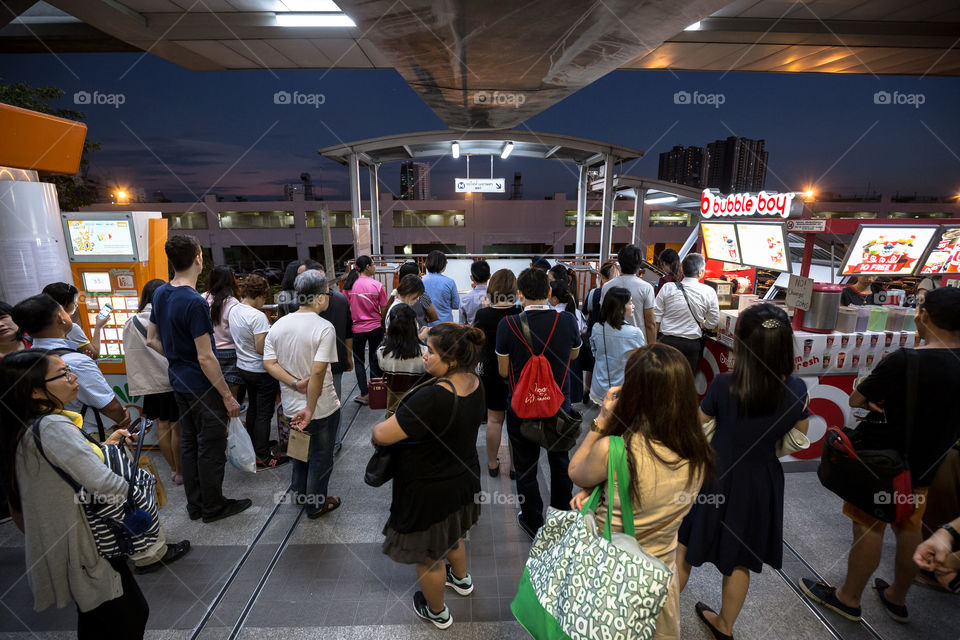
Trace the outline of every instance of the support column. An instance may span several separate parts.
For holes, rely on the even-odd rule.
[[[641,247],[642,239],[642,231],[645,223],[644,216],[644,203],[647,190],[644,188],[636,188],[635,193],[634,222],[633,223],[631,243]],[[647,254],[644,250],[644,256]]]
[[[614,166],[616,158],[609,154],[605,156],[604,169],[604,182],[602,206],[602,215],[600,241],[600,265],[610,258],[610,250],[612,239],[612,209],[615,192],[614,177]]]
[[[349,174],[349,188],[351,204],[351,210],[352,220],[359,220],[362,215],[362,205],[360,193],[359,162],[359,158],[358,154],[354,153],[349,156],[348,164]],[[354,239],[354,244],[356,247],[356,239]]]
[[[578,257],[584,254],[585,232],[585,224],[587,195],[589,187],[588,180],[588,167],[582,163],[579,167],[577,206],[576,231],[576,239],[575,252]]]
[[[369,196],[370,194],[371,218],[371,236],[372,254],[378,257],[381,253],[380,216],[379,205],[378,164],[374,163],[368,167],[370,183]]]

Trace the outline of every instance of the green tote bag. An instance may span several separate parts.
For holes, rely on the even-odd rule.
[[[666,600],[672,572],[662,561],[644,551],[635,538],[628,465],[623,438],[610,436],[607,487],[608,492],[606,520],[602,534],[597,529],[594,516],[603,487],[596,487],[581,512],[550,509],[545,522],[534,541],[511,608],[515,617],[531,636],[537,640],[611,638],[645,640],[653,637],[657,618]],[[618,486],[624,533],[611,533],[613,486]]]

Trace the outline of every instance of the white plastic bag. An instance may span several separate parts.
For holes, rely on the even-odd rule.
[[[231,418],[229,422],[226,456],[230,463],[240,470],[256,474],[256,455],[250,438],[245,428],[239,418]]]

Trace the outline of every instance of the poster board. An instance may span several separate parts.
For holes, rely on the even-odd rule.
[[[734,223],[706,223],[701,223],[701,230],[704,242],[704,252],[709,259],[738,264],[742,264],[740,248],[737,238],[736,227]]]
[[[933,226],[881,225],[866,225],[859,227],[840,266],[840,275],[911,275],[917,270],[938,228]]]
[[[783,223],[743,222],[736,222],[736,228],[741,254],[741,260],[742,264],[770,270],[789,273],[791,269],[791,262],[785,227]]]
[[[139,253],[132,216],[128,213],[72,213],[61,215],[69,260],[73,262],[137,262]]]
[[[925,261],[920,273],[924,275],[939,275],[960,273],[960,227],[945,227],[942,231],[938,241],[931,246],[931,250]]]

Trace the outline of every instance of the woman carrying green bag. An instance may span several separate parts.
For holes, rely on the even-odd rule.
[[[608,463],[615,448],[612,436],[623,437],[629,471],[629,504],[625,504],[619,487],[613,491],[612,528],[614,532],[630,531],[646,552],[662,561],[672,572],[676,572],[677,532],[684,516],[690,510],[704,479],[713,472],[713,452],[699,424],[697,398],[692,373],[683,355],[672,347],[660,343],[634,350],[626,363],[624,385],[608,391],[600,414],[569,464],[569,474],[575,484],[589,490],[608,480]],[[670,580],[667,599],[656,621],[656,640],[679,639],[679,590],[676,580]],[[608,493],[604,493],[595,515],[597,527],[602,528],[607,521]],[[572,506],[580,510],[591,496],[585,489],[572,500]]]

